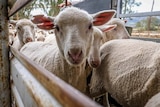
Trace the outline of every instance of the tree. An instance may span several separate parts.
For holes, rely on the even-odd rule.
[[[122,10],[123,15],[124,14],[132,13],[136,12],[131,9],[135,6],[140,6],[141,4],[141,2],[137,2],[134,0],[122,0],[122,7],[124,7]]]
[[[150,17],[147,17],[147,18],[140,21],[136,23],[136,28],[140,30],[148,30],[148,20]],[[160,24],[160,19],[157,17],[151,17],[150,29],[151,30],[158,30],[158,28]]]
[[[151,15],[148,19],[148,28],[147,26],[149,32],[150,29],[151,23]],[[151,13],[153,10],[154,4],[154,0],[152,2]],[[148,33],[148,35],[149,35],[149,34]]]
[[[58,7],[58,3],[59,4],[63,2],[63,0],[33,0],[33,1],[19,11],[13,16],[13,19],[17,19],[17,20],[21,18],[29,18],[30,16],[31,11],[33,11],[35,9],[42,9],[40,10],[44,11],[45,14],[49,16],[54,16],[58,14],[60,10]]]

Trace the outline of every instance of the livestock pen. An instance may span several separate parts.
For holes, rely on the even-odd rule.
[[[50,107],[54,106],[57,107],[63,106],[72,107],[91,107],[89,106],[95,107],[100,106],[100,105],[96,103],[63,81],[32,61],[27,58],[19,52],[14,49],[15,48],[9,47],[8,46],[8,19],[28,3],[32,1],[33,0],[17,0],[12,9],[11,9],[8,14],[8,2],[4,0],[0,0],[0,5],[1,9],[0,16],[1,20],[0,21],[1,22],[0,27],[1,28],[0,33],[0,56],[1,54],[0,63],[1,63],[0,68],[0,107],[8,107],[16,105],[16,106],[21,107]],[[120,1],[122,0],[118,0],[117,9],[117,16],[118,18],[127,17],[133,17],[146,16],[150,16],[154,15],[156,16],[160,16],[160,12],[154,12],[135,14],[126,14],[124,15],[119,13],[120,5]],[[159,39],[130,37],[136,39],[149,40],[153,41],[160,42],[160,40]],[[9,60],[9,50],[13,53],[15,57],[11,60]]]
[[[6,0],[0,0],[0,5],[1,9],[0,16],[0,29],[1,27],[0,34],[0,56],[1,54],[0,63],[1,63],[0,68],[0,107],[12,107],[16,106],[21,107],[62,107],[60,106],[67,107],[96,107],[100,106],[100,105],[90,99],[68,84],[40,66],[36,64],[35,63],[13,48],[8,46],[8,19],[19,10],[28,3],[32,1],[33,0],[17,0],[10,11],[8,13],[8,1]],[[9,58],[9,54],[10,50],[13,53],[14,57],[11,61]]]

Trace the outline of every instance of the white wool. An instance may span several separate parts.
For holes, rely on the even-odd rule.
[[[121,39],[117,40],[114,40],[107,42],[103,45],[102,45],[100,50],[101,54],[101,59],[102,61],[100,66],[96,69],[94,69],[91,81],[91,91],[92,93],[100,91],[101,88],[105,88],[107,92],[109,92],[114,99],[123,106],[126,107],[143,107],[150,98],[154,95],[160,91],[160,87],[159,83],[160,79],[159,74],[160,60],[160,44],[158,43],[146,41],[127,39]]]

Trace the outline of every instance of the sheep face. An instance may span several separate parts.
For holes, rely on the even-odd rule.
[[[93,31],[92,24],[92,18],[87,12],[80,10],[76,8],[67,8],[61,12],[55,19],[54,21],[55,27],[55,33],[58,46],[63,57],[66,59],[69,64],[74,65],[79,65],[85,61],[86,60],[86,56],[88,56],[88,55],[92,41],[93,36],[92,35]]]
[[[93,37],[94,41],[93,39],[93,44],[92,44],[88,58],[88,62],[90,66],[91,67],[95,68],[99,66],[101,62],[100,55],[100,51],[99,51],[102,39],[103,35],[103,32],[98,29],[99,28],[93,27],[94,30],[93,35],[94,39]]]
[[[35,41],[35,34],[34,25],[30,20],[26,19],[22,19],[18,21],[16,25],[17,33],[18,33],[18,37],[21,42],[23,42],[24,45],[25,43]]]
[[[110,22],[107,23],[110,24],[115,24],[118,26],[116,28],[110,31],[106,32],[106,36],[108,36],[105,38],[110,37],[114,39],[129,39],[130,36],[127,30],[126,30],[124,21],[122,21],[122,20],[117,18],[113,18]],[[113,36],[114,35],[116,36]]]

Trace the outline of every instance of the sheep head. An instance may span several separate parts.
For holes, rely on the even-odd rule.
[[[28,42],[35,41],[35,26],[30,20],[26,19],[20,19],[22,20],[15,21],[11,20],[10,23],[14,24],[16,27],[16,29],[18,36],[19,39],[21,44],[24,44]]]

